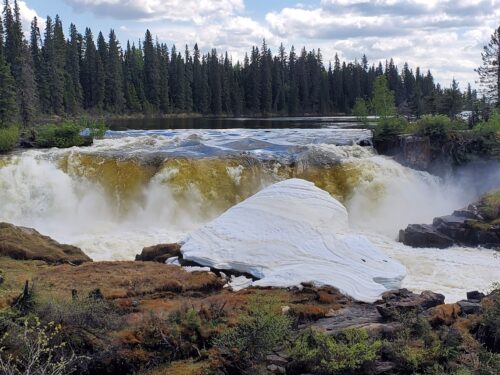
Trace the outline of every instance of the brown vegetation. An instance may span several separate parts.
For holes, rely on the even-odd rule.
[[[49,237],[42,235],[34,229],[22,227],[17,227],[11,224],[5,223],[0,223],[0,256],[7,256],[14,259],[27,260],[42,260],[50,264],[62,263],[81,264],[92,260],[78,248],[70,245],[60,244]]]

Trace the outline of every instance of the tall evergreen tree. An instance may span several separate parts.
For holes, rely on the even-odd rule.
[[[3,128],[10,126],[16,120],[17,116],[16,90],[15,81],[11,73],[10,67],[5,60],[3,40],[4,40],[3,29],[2,23],[0,18],[0,127]]]
[[[109,35],[109,38],[107,56],[107,60],[105,66],[105,97],[104,104],[107,111],[119,113],[123,111],[125,103],[125,98],[124,96],[123,85],[122,55],[121,50],[114,31],[112,28]]]
[[[495,104],[497,108],[500,108],[500,25],[491,36],[489,43],[484,48],[482,55],[482,66],[477,69],[477,73],[479,74],[480,82],[484,89],[487,97]]]
[[[158,109],[160,102],[159,94],[160,90],[159,85],[160,81],[160,77],[157,53],[153,43],[153,39],[149,30],[147,30],[145,36],[143,51],[144,49],[144,83],[145,95],[148,102],[154,109]]]
[[[66,72],[65,93],[64,98],[65,108],[66,112],[74,114],[78,112],[81,109],[83,100],[82,87],[80,80],[80,52],[81,48],[80,43],[81,38],[74,24],[70,24],[70,37],[67,43],[65,68]]]

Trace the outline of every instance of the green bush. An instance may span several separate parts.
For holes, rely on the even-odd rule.
[[[495,134],[499,132],[500,132],[500,113],[498,112],[493,112],[487,121],[483,121],[476,125],[473,130],[476,133],[480,135],[488,135]]]
[[[376,128],[375,129],[375,137],[379,139],[390,138],[407,132],[409,127],[408,121],[403,117],[386,117],[380,119]]]
[[[291,352],[291,357],[300,368],[305,372],[310,372],[320,374],[337,374],[352,373],[360,369],[365,365],[376,360],[379,356],[379,352],[382,347],[382,341],[370,339],[366,330],[358,329],[351,329],[344,331],[340,338],[335,338],[326,334],[316,331],[310,330],[300,335],[293,345]]]
[[[82,129],[78,124],[69,121],[59,124],[47,124],[36,128],[35,142],[37,147],[44,148],[58,147],[59,148],[67,148],[75,146],[84,146],[92,143],[92,138],[89,136],[81,136]]]
[[[6,128],[0,128],[0,152],[4,152],[12,150],[17,144],[19,140],[19,127],[16,125],[12,125]]]
[[[241,370],[250,368],[254,364],[263,359],[270,351],[278,346],[283,345],[291,332],[291,321],[290,317],[283,315],[277,302],[269,299],[263,299],[261,298],[251,302],[249,311],[241,316],[237,325],[228,329],[222,333],[214,340],[213,345],[218,351],[219,357],[224,358],[225,366],[227,367]]]
[[[425,115],[420,119],[416,122],[417,130],[417,134],[424,136],[428,136],[432,138],[438,138],[443,139],[447,138],[449,132],[452,128],[452,123],[449,117],[442,115]]]

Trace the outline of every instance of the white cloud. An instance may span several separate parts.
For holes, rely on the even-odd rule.
[[[393,57],[396,62],[400,64],[407,61],[410,65],[430,69],[438,80],[447,85],[455,77],[465,86],[466,82],[474,83],[476,76],[474,70],[480,63],[481,46],[485,44],[500,18],[500,0],[321,0],[320,6],[313,9],[305,9],[301,7],[291,7],[268,13],[266,17],[270,30],[280,36],[303,43],[311,48],[316,46],[322,48],[325,61],[332,59],[336,53],[350,60],[366,54],[373,63]]]
[[[165,20],[184,21],[189,21],[200,24],[213,17],[225,17],[244,10],[244,5],[243,0],[144,0],[140,1],[134,0],[64,0],[71,6],[78,10],[89,10],[98,15],[112,15],[115,19],[134,20],[140,19],[145,21],[167,19]]]
[[[40,30],[43,30],[44,26],[43,21],[34,9],[29,8],[25,1],[21,0],[18,2],[23,30],[25,34],[25,36],[29,37],[30,30],[32,21],[34,17],[37,17],[39,22],[38,23]]]

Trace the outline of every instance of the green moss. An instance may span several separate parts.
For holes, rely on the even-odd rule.
[[[488,193],[482,197],[480,202],[479,209],[482,216],[488,221],[498,220],[500,213],[500,190],[496,190]]]

